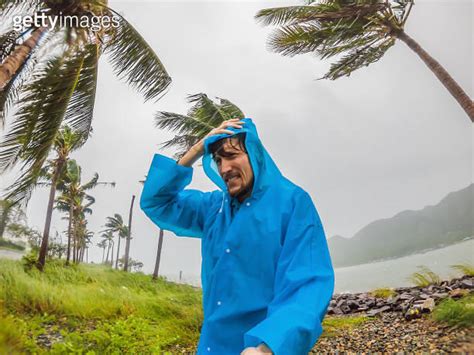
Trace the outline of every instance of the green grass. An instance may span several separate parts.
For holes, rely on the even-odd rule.
[[[419,272],[416,272],[412,274],[409,278],[410,281],[415,285],[421,287],[426,287],[433,284],[440,284],[441,282],[441,278],[435,273],[425,266],[418,266]]]
[[[392,296],[396,295],[396,291],[390,288],[380,288],[370,292],[370,293],[373,297],[382,298],[388,298]]]
[[[150,276],[137,273],[131,274],[113,270],[104,266],[85,265],[66,267],[60,262],[48,263],[44,274],[35,270],[25,271],[21,262],[0,259],[0,305],[7,317],[2,319],[11,326],[0,327],[0,350],[12,343],[16,343],[11,339],[20,339],[18,348],[27,347],[30,352],[40,352],[33,343],[26,342],[20,334],[27,334],[33,338],[52,331],[55,326],[66,341],[55,345],[51,351],[67,352],[95,350],[99,353],[128,352],[139,353],[175,349],[179,345],[192,350],[199,338],[199,331],[202,321],[201,292],[189,286],[173,284],[162,279],[152,283]],[[15,329],[20,333],[16,335],[7,329]]]
[[[449,298],[444,300],[438,305],[435,308],[432,314],[433,319],[439,322],[445,323],[451,326],[468,327],[474,327],[474,294],[471,294],[458,300],[454,300]]]
[[[322,337],[331,337],[338,336],[341,331],[353,329],[361,325],[370,320],[370,317],[364,316],[327,316],[323,321],[323,332]]]
[[[474,266],[466,263],[464,264],[451,265],[451,269],[452,268],[458,271],[464,275],[471,276],[471,277],[474,276]]]

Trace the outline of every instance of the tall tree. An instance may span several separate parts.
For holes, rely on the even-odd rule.
[[[159,268],[160,264],[162,247],[163,241],[163,236],[164,232],[163,229],[160,229],[158,246],[154,270],[153,274],[152,279],[155,280],[158,278],[159,272]]]
[[[96,245],[100,248],[103,249],[102,258],[102,264],[104,263],[105,257],[105,251],[107,247],[107,243],[106,240],[102,240]]]
[[[129,214],[128,233],[126,240],[125,258],[124,265],[124,269],[123,269],[126,273],[129,269],[129,263],[130,257],[129,259],[130,246],[130,242],[132,238],[131,236],[132,224],[133,208],[135,199],[135,195],[132,196],[132,197]]]
[[[39,270],[43,270],[45,263],[47,253],[49,236],[56,190],[61,176],[64,172],[70,153],[81,146],[84,142],[84,138],[82,134],[75,132],[68,127],[64,127],[57,134],[53,147],[55,154],[54,158],[47,164],[46,169],[42,168],[34,177],[28,172],[19,180],[13,184],[9,193],[8,198],[16,202],[27,200],[32,190],[37,182],[42,171],[43,175],[49,175],[51,180],[49,198],[46,213],[46,217],[41,246],[37,263]]]
[[[212,101],[207,95],[203,93],[193,95],[189,95],[187,99],[189,103],[193,104],[186,115],[176,113],[161,111],[157,112],[155,116],[155,124],[157,128],[170,130],[176,133],[176,136],[170,140],[163,143],[162,148],[174,147],[178,150],[174,157],[180,158],[185,153],[195,144],[206,135],[214,128],[218,127],[223,121],[233,118],[244,118],[244,114],[238,107],[228,100],[217,98],[217,102]]]
[[[114,238],[113,234],[109,231],[102,233],[100,237],[101,237],[103,241],[107,244],[107,252],[105,262],[107,265],[109,262],[109,253],[110,255],[110,265],[113,266],[113,252],[114,242]]]
[[[332,64],[328,72],[323,78],[334,80],[343,76],[349,76],[353,71],[378,61],[395,42],[398,38],[417,54],[451,94],[474,123],[474,108],[473,101],[445,69],[442,65],[438,62],[411,37],[405,31],[405,25],[415,0],[308,0],[306,6],[294,6],[264,9],[257,13],[256,19],[266,25],[274,25],[281,26],[271,35],[269,43],[271,49],[283,55],[292,56],[305,53],[315,53],[323,59],[338,56],[338,60]]]
[[[64,176],[58,187],[62,194],[57,198],[58,204],[58,208],[64,212],[68,213],[68,240],[67,259],[66,263],[69,263],[70,259],[70,255],[73,225],[74,223],[74,217],[79,217],[81,209],[84,208],[89,208],[95,200],[87,193],[91,190],[100,185],[108,185],[114,187],[116,183],[110,182],[99,182],[99,176],[96,172],[92,179],[85,183],[82,183],[82,170],[75,160],[71,159],[67,163],[67,165]],[[81,202],[85,199],[89,202],[83,207]]]
[[[118,261],[120,257],[120,243],[121,239],[128,237],[128,228],[125,224],[121,215],[117,213],[112,217],[108,217],[105,226],[107,231],[113,234],[117,233],[117,249],[115,269],[118,269]]]

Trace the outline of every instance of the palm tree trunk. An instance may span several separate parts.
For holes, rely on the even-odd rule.
[[[76,233],[74,233],[73,238],[73,263],[76,263],[76,258],[77,242],[77,238]]]
[[[3,238],[8,219],[9,210],[7,206],[6,205],[3,209],[2,214],[0,217],[0,238]]]
[[[69,265],[70,261],[71,247],[71,240],[72,228],[73,210],[73,206],[72,202],[71,202],[69,210],[69,214],[68,231],[68,237],[67,252],[67,256],[66,265]]]
[[[14,50],[6,59],[0,66],[0,92],[4,89],[22,66],[26,61],[35,47],[37,46],[43,34],[47,31],[47,27],[39,27],[32,32],[30,37]]]
[[[468,115],[472,122],[474,122],[474,107],[473,102],[470,98],[460,86],[444,68],[444,67],[431,56],[412,38],[403,31],[397,32],[397,37],[405,43],[420,57],[436,76],[456,100]]]
[[[114,243],[115,242],[111,241],[111,246],[112,244],[111,249],[111,266],[113,269],[113,261],[114,247]]]
[[[43,271],[44,269],[48,248],[49,235],[52,217],[53,208],[55,195],[56,191],[56,186],[64,164],[64,160],[58,159],[56,169],[53,176],[52,183],[50,190],[49,199],[47,209],[45,225],[43,235],[39,256],[37,264],[39,270]]]
[[[110,247],[110,243],[109,241],[107,248],[107,254],[105,262],[107,264],[109,259]]]
[[[163,229],[160,229],[159,240],[157,254],[156,259],[155,266],[152,279],[155,280],[158,278],[160,261],[161,257],[162,246],[163,242],[163,233],[164,235]]]
[[[118,269],[118,264],[119,254],[120,246],[121,238],[119,233],[118,238],[118,242],[117,253],[116,258],[115,269]]]
[[[124,269],[122,269],[126,272],[128,271],[129,257],[130,246],[131,234],[132,223],[133,207],[135,198],[134,194],[132,197],[129,214],[128,234],[126,241],[125,259],[124,262]]]

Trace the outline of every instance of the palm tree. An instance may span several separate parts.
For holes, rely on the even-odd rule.
[[[108,231],[101,234],[101,237],[103,240],[107,245],[107,251],[105,263],[108,264],[109,260],[109,252],[111,257],[111,267],[113,264],[113,250],[114,242],[113,238],[114,238],[113,234],[109,231]]]
[[[39,184],[40,178],[49,177],[50,181],[50,190],[42,241],[38,261],[38,269],[43,270],[46,258],[48,246],[48,241],[51,223],[53,208],[57,186],[64,171],[71,152],[79,148],[84,143],[84,139],[83,135],[70,129],[68,126],[61,128],[57,135],[53,146],[55,157],[48,162],[46,166],[38,171],[28,171],[18,180],[11,186],[7,198],[12,200],[14,203],[23,202],[27,202],[34,187]]]
[[[74,216],[78,215],[78,211],[82,206],[82,200],[85,199],[89,202],[84,208],[88,208],[95,201],[92,196],[88,195],[87,192],[100,185],[110,185],[114,187],[116,183],[103,182],[99,182],[99,176],[96,172],[93,178],[87,182],[83,184],[81,180],[81,174],[82,170],[75,160],[71,159],[67,162],[65,174],[58,188],[61,192],[61,194],[58,198],[58,208],[69,214],[68,219],[68,240],[67,259],[66,263],[68,264],[70,260],[71,241],[72,233],[72,228],[74,220]]]
[[[156,113],[155,118],[155,124],[157,128],[164,129],[168,129],[178,134],[172,139],[163,143],[162,148],[176,147],[178,150],[174,157],[178,158],[185,154],[189,149],[213,129],[217,127],[224,121],[233,118],[245,118],[244,114],[236,105],[225,99],[217,98],[217,102],[211,101],[205,93],[198,93],[200,94],[191,95],[187,97],[188,102],[194,104],[186,115],[161,111]]]
[[[130,246],[130,242],[132,238],[131,236],[132,224],[133,208],[135,199],[135,195],[132,195],[131,203],[129,212],[129,216],[128,231],[126,242],[125,259],[123,271],[127,272],[129,268],[129,263],[130,257],[129,259]]]
[[[103,233],[99,236],[101,237],[103,242],[107,245],[107,254],[105,258],[105,263],[108,264],[109,262],[109,254],[111,257],[111,267],[113,264],[113,258],[114,240],[114,236],[111,231],[107,231]],[[111,251],[112,248],[112,253]]]
[[[144,96],[145,100],[158,99],[171,81],[163,65],[151,47],[125,18],[107,6],[108,0],[0,0],[0,23],[12,25],[11,17],[18,14],[23,16],[40,14],[57,19],[68,17],[79,18],[108,18],[119,26],[103,26],[97,29],[75,25],[61,26],[57,20],[55,26],[22,28],[13,44],[4,38],[16,35],[11,30],[0,36],[2,45],[0,51],[5,58],[0,63],[0,126],[2,126],[7,113],[13,104],[15,108],[9,125],[10,129],[0,144],[0,174],[21,163],[21,171],[26,183],[34,184],[57,138],[60,126],[67,122],[74,130],[82,132],[85,140],[89,137],[95,101],[98,62],[101,55],[106,53],[117,76]]]
[[[102,265],[104,262],[105,254],[105,250],[107,247],[107,242],[104,238],[104,240],[102,240],[98,243],[96,244],[99,248],[103,249],[102,260]]]
[[[390,47],[394,45],[397,39],[401,40],[418,55],[457,101],[474,123],[474,106],[472,100],[446,70],[413,39],[405,32],[404,28],[415,0],[308,0],[306,5],[264,9],[257,13],[256,18],[265,25],[275,25],[280,26],[270,38],[269,44],[271,49],[283,55],[293,56],[298,54],[314,52],[323,59],[335,56],[340,56],[323,78],[334,80],[343,76],[348,76],[354,71],[377,61],[381,58]]]
[[[128,235],[128,228],[124,223],[122,216],[120,214],[116,213],[113,217],[107,217],[107,221],[105,225],[107,229],[104,231],[109,232],[113,234],[117,232],[118,238],[117,251],[115,269],[118,269],[118,264],[120,248],[120,242],[122,238],[126,238]]]

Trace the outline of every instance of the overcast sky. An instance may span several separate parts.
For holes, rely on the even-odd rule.
[[[158,230],[139,209],[138,203],[141,187],[138,181],[144,177],[159,143],[172,137],[172,133],[160,131],[154,127],[153,114],[159,110],[185,113],[189,107],[185,100],[186,95],[201,92],[231,100],[255,121],[262,140],[284,175],[310,193],[319,212],[328,237],[337,234],[350,238],[362,227],[376,219],[387,218],[407,209],[416,210],[439,202],[447,193],[466,187],[472,180],[472,124],[457,103],[418,57],[400,41],[378,62],[336,81],[318,81],[330,64],[310,55],[287,58],[268,51],[266,43],[270,29],[258,25],[253,18],[258,10],[267,7],[302,3],[298,1],[237,2],[219,1],[127,2],[110,0],[110,6],[124,15],[148,41],[165,65],[173,80],[168,93],[157,103],[144,103],[141,97],[115,78],[105,58],[101,62],[94,123],[94,134],[83,149],[73,155],[83,168],[83,180],[87,180],[97,171],[103,181],[116,181],[116,189],[99,187],[92,193],[97,200],[88,226],[96,233],[101,230],[107,216],[119,213],[127,220],[131,194],[138,195],[134,215],[131,257],[145,262],[145,271],[151,273],[156,253]],[[472,98],[473,92],[473,10],[471,1],[443,1],[417,0],[405,30],[445,67]],[[200,241],[186,238],[178,238],[168,232],[164,240],[161,270],[163,274],[174,275],[183,270],[185,278],[200,275]],[[38,189],[29,205],[29,224],[42,230],[48,193]],[[192,187],[207,190],[215,188],[196,165]],[[65,223],[56,211],[53,224],[59,232],[65,229]],[[92,260],[100,261],[101,253],[96,246],[90,252]]]

